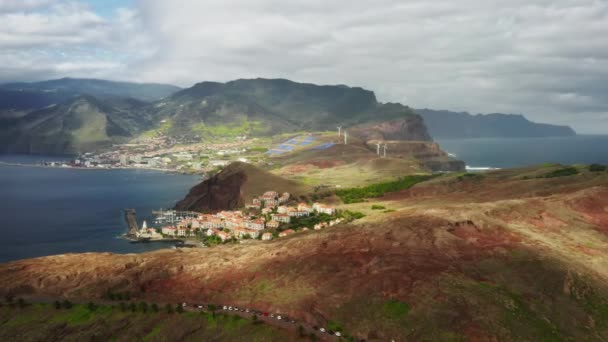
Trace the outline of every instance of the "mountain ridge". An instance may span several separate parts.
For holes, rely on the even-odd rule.
[[[571,136],[577,135],[571,127],[540,123],[533,122],[529,120],[522,114],[505,114],[501,113],[479,114],[471,114],[467,112],[456,112],[445,110],[434,110],[425,108],[413,110],[423,118],[431,135],[437,139],[456,139],[475,138],[496,137],[507,138],[530,137]]]

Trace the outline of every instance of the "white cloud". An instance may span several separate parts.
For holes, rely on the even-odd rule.
[[[140,0],[133,9],[119,9],[111,19],[99,17],[87,7],[73,1],[61,1],[50,5],[44,1],[30,0],[32,10],[17,7],[21,2],[0,0],[0,64],[0,80],[16,76],[7,66],[17,65],[26,77],[46,77],[68,72],[75,76],[99,75],[103,77],[173,83],[184,86],[204,80],[224,81],[243,77],[282,77],[315,83],[356,85],[375,90],[381,101],[399,101],[412,106],[480,112],[504,112],[525,113],[529,118],[539,121],[571,124],[577,129],[588,132],[608,132],[608,81],[608,2],[601,0],[561,0],[463,1],[339,0],[334,1],[226,0],[188,1]],[[44,12],[34,9],[46,6]]]

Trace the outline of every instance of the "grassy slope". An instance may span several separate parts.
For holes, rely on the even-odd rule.
[[[309,150],[299,151],[270,159],[274,165],[272,172],[283,177],[295,180],[311,185],[326,184],[344,187],[350,187],[369,184],[396,178],[405,174],[422,173],[426,172],[421,166],[419,162],[413,159],[381,158],[360,143],[353,142],[353,144],[345,145],[336,145],[324,150]],[[331,141],[332,137],[326,137],[320,141]]]
[[[24,294],[31,293],[78,298],[101,296],[107,291],[130,291],[137,297],[174,302],[181,300],[234,304],[288,314],[309,323],[342,329],[346,332],[365,339],[430,340],[496,340],[515,341],[604,340],[608,338],[608,235],[608,173],[589,173],[581,168],[577,175],[554,178],[535,178],[552,172],[560,166],[548,166],[517,170],[502,170],[478,176],[449,175],[418,184],[410,189],[365,202],[340,207],[365,212],[368,216],[356,223],[313,232],[302,233],[270,242],[252,241],[242,245],[229,245],[202,250],[162,251],[137,255],[92,254],[50,257],[0,265],[0,288]],[[372,205],[381,205],[390,210],[372,210]]]
[[[295,340],[295,338],[264,324],[254,324],[249,320],[234,316],[202,314],[195,313],[171,314],[160,312],[137,313],[123,312],[118,307],[102,306],[91,312],[85,305],[77,305],[70,309],[55,310],[51,304],[33,304],[23,308],[10,308],[6,306],[0,308],[0,341],[51,341],[55,340],[70,341],[96,340],[101,341],[209,341],[242,341],[245,335],[248,341],[280,341]]]

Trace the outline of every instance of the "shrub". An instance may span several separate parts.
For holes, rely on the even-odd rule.
[[[87,305],[87,309],[90,311],[94,311],[98,308],[97,307],[93,302],[89,302]]]
[[[61,309],[61,302],[57,301],[55,301],[54,304],[54,308],[58,310]]]
[[[386,207],[381,205],[372,205],[371,208],[373,210],[382,210],[386,209]]]
[[[183,313],[184,311],[184,309],[182,305],[181,304],[177,304],[176,307],[176,311],[179,313]]]
[[[139,310],[144,313],[146,313],[148,310],[148,304],[145,302],[140,302],[139,306]]]
[[[594,172],[603,172],[607,170],[608,168],[607,166],[598,164],[591,164],[589,167],[589,171]]]
[[[430,179],[436,176],[433,175],[414,175],[402,177],[395,181],[373,184],[368,186],[341,190],[337,190],[336,193],[342,200],[346,204],[363,202],[365,198],[375,198],[383,196],[386,193],[399,191],[407,189],[416,184]]]
[[[552,178],[568,176],[575,175],[579,173],[579,171],[574,167],[566,167],[564,168],[558,169],[548,173],[542,176],[542,178]]]
[[[152,311],[156,313],[159,311],[159,308],[157,304],[155,303],[154,302],[151,306]]]
[[[174,311],[172,305],[168,304],[166,304],[165,308],[167,313],[170,314],[172,314]]]
[[[27,303],[26,302],[23,298],[18,298],[18,304],[19,308],[23,308],[26,307]]]
[[[70,301],[66,300],[64,300],[62,304],[64,308],[69,309],[70,309],[74,306],[73,305]]]

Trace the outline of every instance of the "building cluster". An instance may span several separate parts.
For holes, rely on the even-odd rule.
[[[200,214],[196,217],[186,217],[173,225],[162,227],[162,235],[176,237],[189,237],[196,236],[197,232],[204,234],[209,237],[216,236],[223,241],[231,239],[239,240],[247,237],[256,239],[271,240],[274,236],[269,232],[265,231],[279,228],[283,224],[290,223],[292,218],[307,216],[314,212],[332,215],[336,213],[335,208],[319,203],[315,203],[311,206],[305,203],[292,206],[286,205],[290,198],[290,193],[280,194],[274,191],[267,191],[262,196],[254,198],[251,204],[246,206],[251,210],[261,212],[262,215],[254,215],[239,210],[233,211],[224,211],[214,214]],[[337,219],[315,225],[315,229],[320,229],[340,223],[342,219]],[[296,231],[288,229],[279,233],[280,237],[288,235]]]

